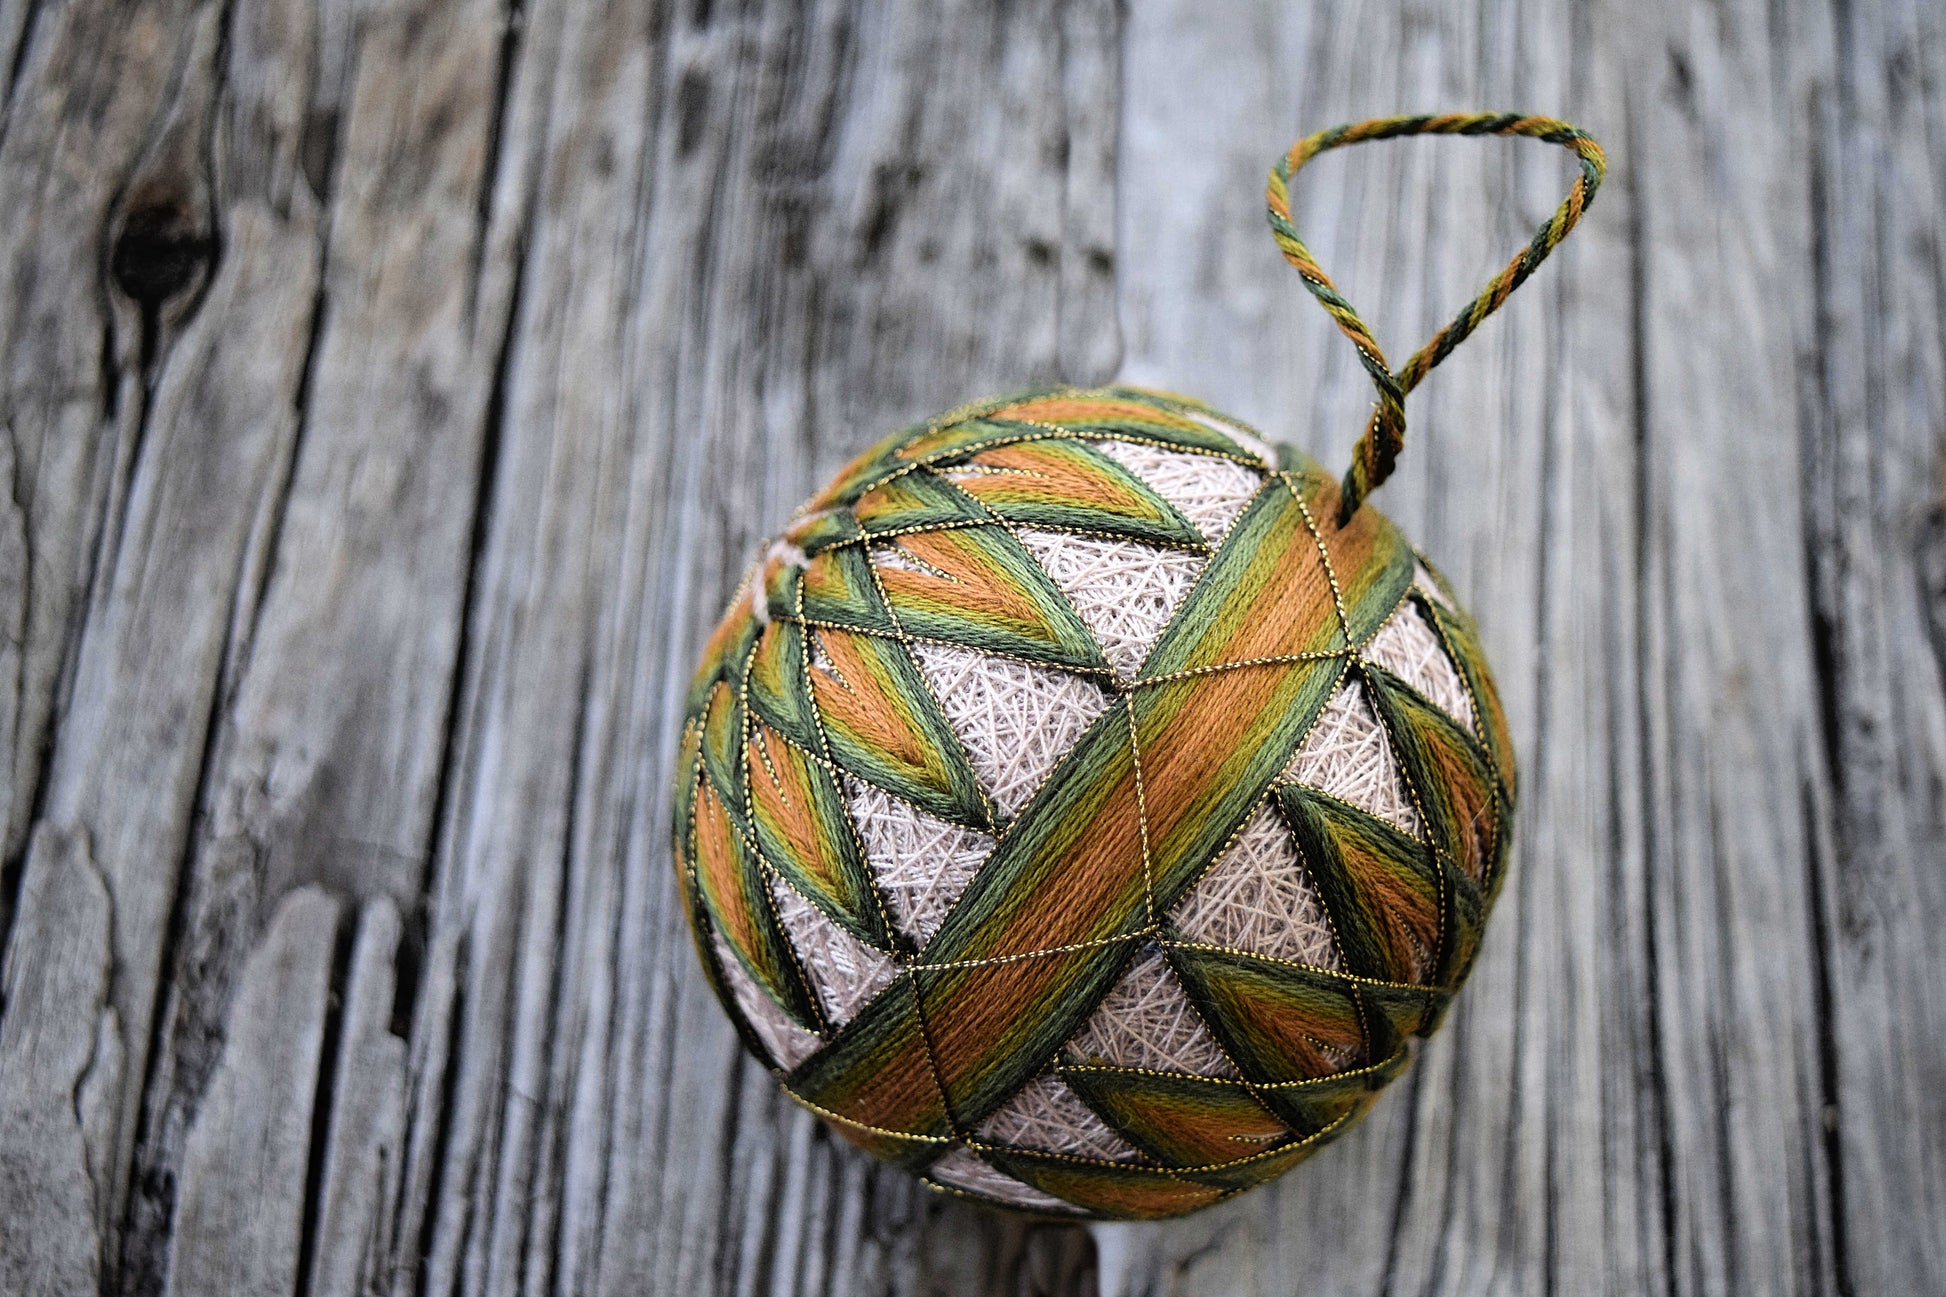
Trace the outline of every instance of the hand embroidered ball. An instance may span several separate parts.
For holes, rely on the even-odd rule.
[[[964,409],[879,445],[845,470],[768,549],[712,638],[689,700],[676,835],[689,913],[723,1002],[791,1093],[853,1141],[954,1191],[1014,1206],[1136,1217],[1179,1214],[1276,1175],[1346,1128],[1406,1063],[1408,1038],[1431,1027],[1471,960],[1507,845],[1512,752],[1472,626],[1394,526],[1368,506],[1339,528],[1338,484],[1309,460],[1196,403],[1147,391],[1033,392]]]
[[[1346,489],[1308,458],[1193,400],[1147,390],[1052,388],[966,405],[879,443],[843,470],[762,553],[710,640],[690,692],[677,770],[674,841],[681,893],[709,979],[750,1049],[793,1097],[853,1143],[953,1194],[1042,1213],[1140,1219],[1192,1212],[1278,1175],[1347,1129],[1407,1064],[1411,1040],[1432,1030],[1472,961],[1507,857],[1514,789],[1513,749],[1472,622],[1392,522],[1346,493],[1376,486],[1390,460],[1370,430]]]

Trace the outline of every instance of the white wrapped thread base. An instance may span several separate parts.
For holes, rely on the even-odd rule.
[[[764,1045],[773,1062],[781,1068],[790,1069],[822,1045],[821,1038],[799,1026],[750,977],[719,933],[711,932],[711,939],[717,962],[746,1021]]]
[[[828,1021],[835,1027],[851,1020],[860,1008],[898,975],[898,966],[887,956],[862,943],[780,879],[771,880],[779,916],[807,978],[812,982]]]
[[[917,641],[910,648],[992,801],[1004,816],[1014,816],[1088,726],[1112,701],[1111,695],[1082,676],[956,646]]]
[[[1470,731],[1473,727],[1474,713],[1470,696],[1435,631],[1416,604],[1409,601],[1392,616],[1366,646],[1361,655],[1367,661],[1399,677]]]
[[[939,819],[882,790],[847,776],[844,781],[847,804],[863,850],[895,926],[921,947],[934,935],[948,910],[995,845],[992,837]]]
[[[1171,914],[1173,921],[1185,936],[1200,942],[1267,955],[1335,970],[1341,966],[1326,911],[1306,872],[1287,824],[1270,804],[1255,810],[1232,844]]]
[[[1106,1125],[1074,1092],[1053,1076],[1043,1073],[1029,1081],[978,1127],[977,1134],[985,1141],[1120,1161],[1136,1161],[1140,1153]]]
[[[1329,794],[1387,820],[1410,833],[1418,834],[1421,822],[1392,752],[1390,741],[1362,684],[1350,679],[1336,690],[1283,774],[1286,779]]]
[[[1142,443],[1112,440],[1097,443],[1097,448],[1137,475],[1201,531],[1209,545],[1218,545],[1264,480],[1261,475],[1233,460],[1166,449]]]
[[[1147,655],[1180,606],[1206,564],[1197,554],[1134,542],[1020,528],[1017,536],[1070,602],[1099,644],[1109,663],[1123,680],[1134,679]]]
[[[1220,1077],[1235,1077],[1237,1073],[1196,1012],[1161,953],[1152,951],[1139,955],[1066,1048],[1077,1061],[1095,1061],[1118,1066],[1157,1069]]]

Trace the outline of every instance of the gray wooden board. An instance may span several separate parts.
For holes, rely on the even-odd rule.
[[[0,0],[0,941],[0,1292],[240,1294],[1463,1293],[1925,1293],[1946,1287],[1946,385],[1946,10],[1930,0],[1249,5],[1205,0],[689,0]],[[1483,623],[1525,762],[1517,864],[1477,972],[1443,1032],[1362,1128],[1277,1185],[1177,1224],[1080,1229],[992,1217],[867,1163],[779,1096],[737,1046],[695,969],[666,858],[667,777],[687,668],[746,554],[792,505],[872,437],[971,395],[1042,380],[1126,378],[1191,391],[1339,464],[1370,401],[1350,352],[1277,259],[1261,223],[1262,173],[1299,130],[1386,111],[1522,107],[1578,119],[1612,148],[1610,185],[1567,249],[1414,396],[1408,455],[1379,500],[1449,571]],[[1297,223],[1400,358],[1527,235],[1571,174],[1563,154],[1521,142],[1413,141],[1322,158],[1298,182]]]

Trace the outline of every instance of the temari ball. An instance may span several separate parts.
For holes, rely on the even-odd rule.
[[[963,406],[883,441],[845,468],[760,555],[711,638],[689,694],[677,770],[674,836],[680,890],[707,974],[746,1044],[795,1099],[852,1142],[951,1193],[1025,1211],[1111,1218],[1159,1218],[1197,1210],[1278,1175],[1348,1129],[1407,1064],[1412,1040],[1432,1030],[1470,966],[1507,860],[1514,791],[1514,752],[1473,625],[1439,575],[1366,497],[1390,472],[1404,439],[1403,397],[1518,286],[1574,226],[1603,176],[1600,146],[1569,124],[1517,113],[1380,118],[1306,136],[1273,169],[1266,199],[1278,248],[1356,347],[1380,397],[1342,484],[1305,456],[1194,400],[1135,388],[1037,390]],[[1318,151],[1419,133],[1526,136],[1572,148],[1582,170],[1566,202],[1467,308],[1396,372],[1291,225],[1287,180]]]
[[[1407,1062],[1409,1039],[1432,1028],[1471,961],[1505,858],[1513,790],[1512,748],[1471,621],[1397,528],[1368,504],[1339,526],[1339,484],[1311,460],[1198,403],[1154,391],[1117,389],[1036,391],[966,407],[879,443],[812,500],[751,571],[710,640],[690,693],[679,768],[676,844],[683,892],[710,978],[748,1045],[798,1100],[853,1142],[953,1192],[1009,1206],[1115,1218],[1188,1212],[1275,1176],[1349,1127]]]

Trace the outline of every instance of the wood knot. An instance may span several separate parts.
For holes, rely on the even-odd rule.
[[[197,286],[207,274],[216,254],[213,234],[188,202],[164,202],[141,203],[130,208],[111,246],[109,269],[114,282],[127,296],[149,311]]]

